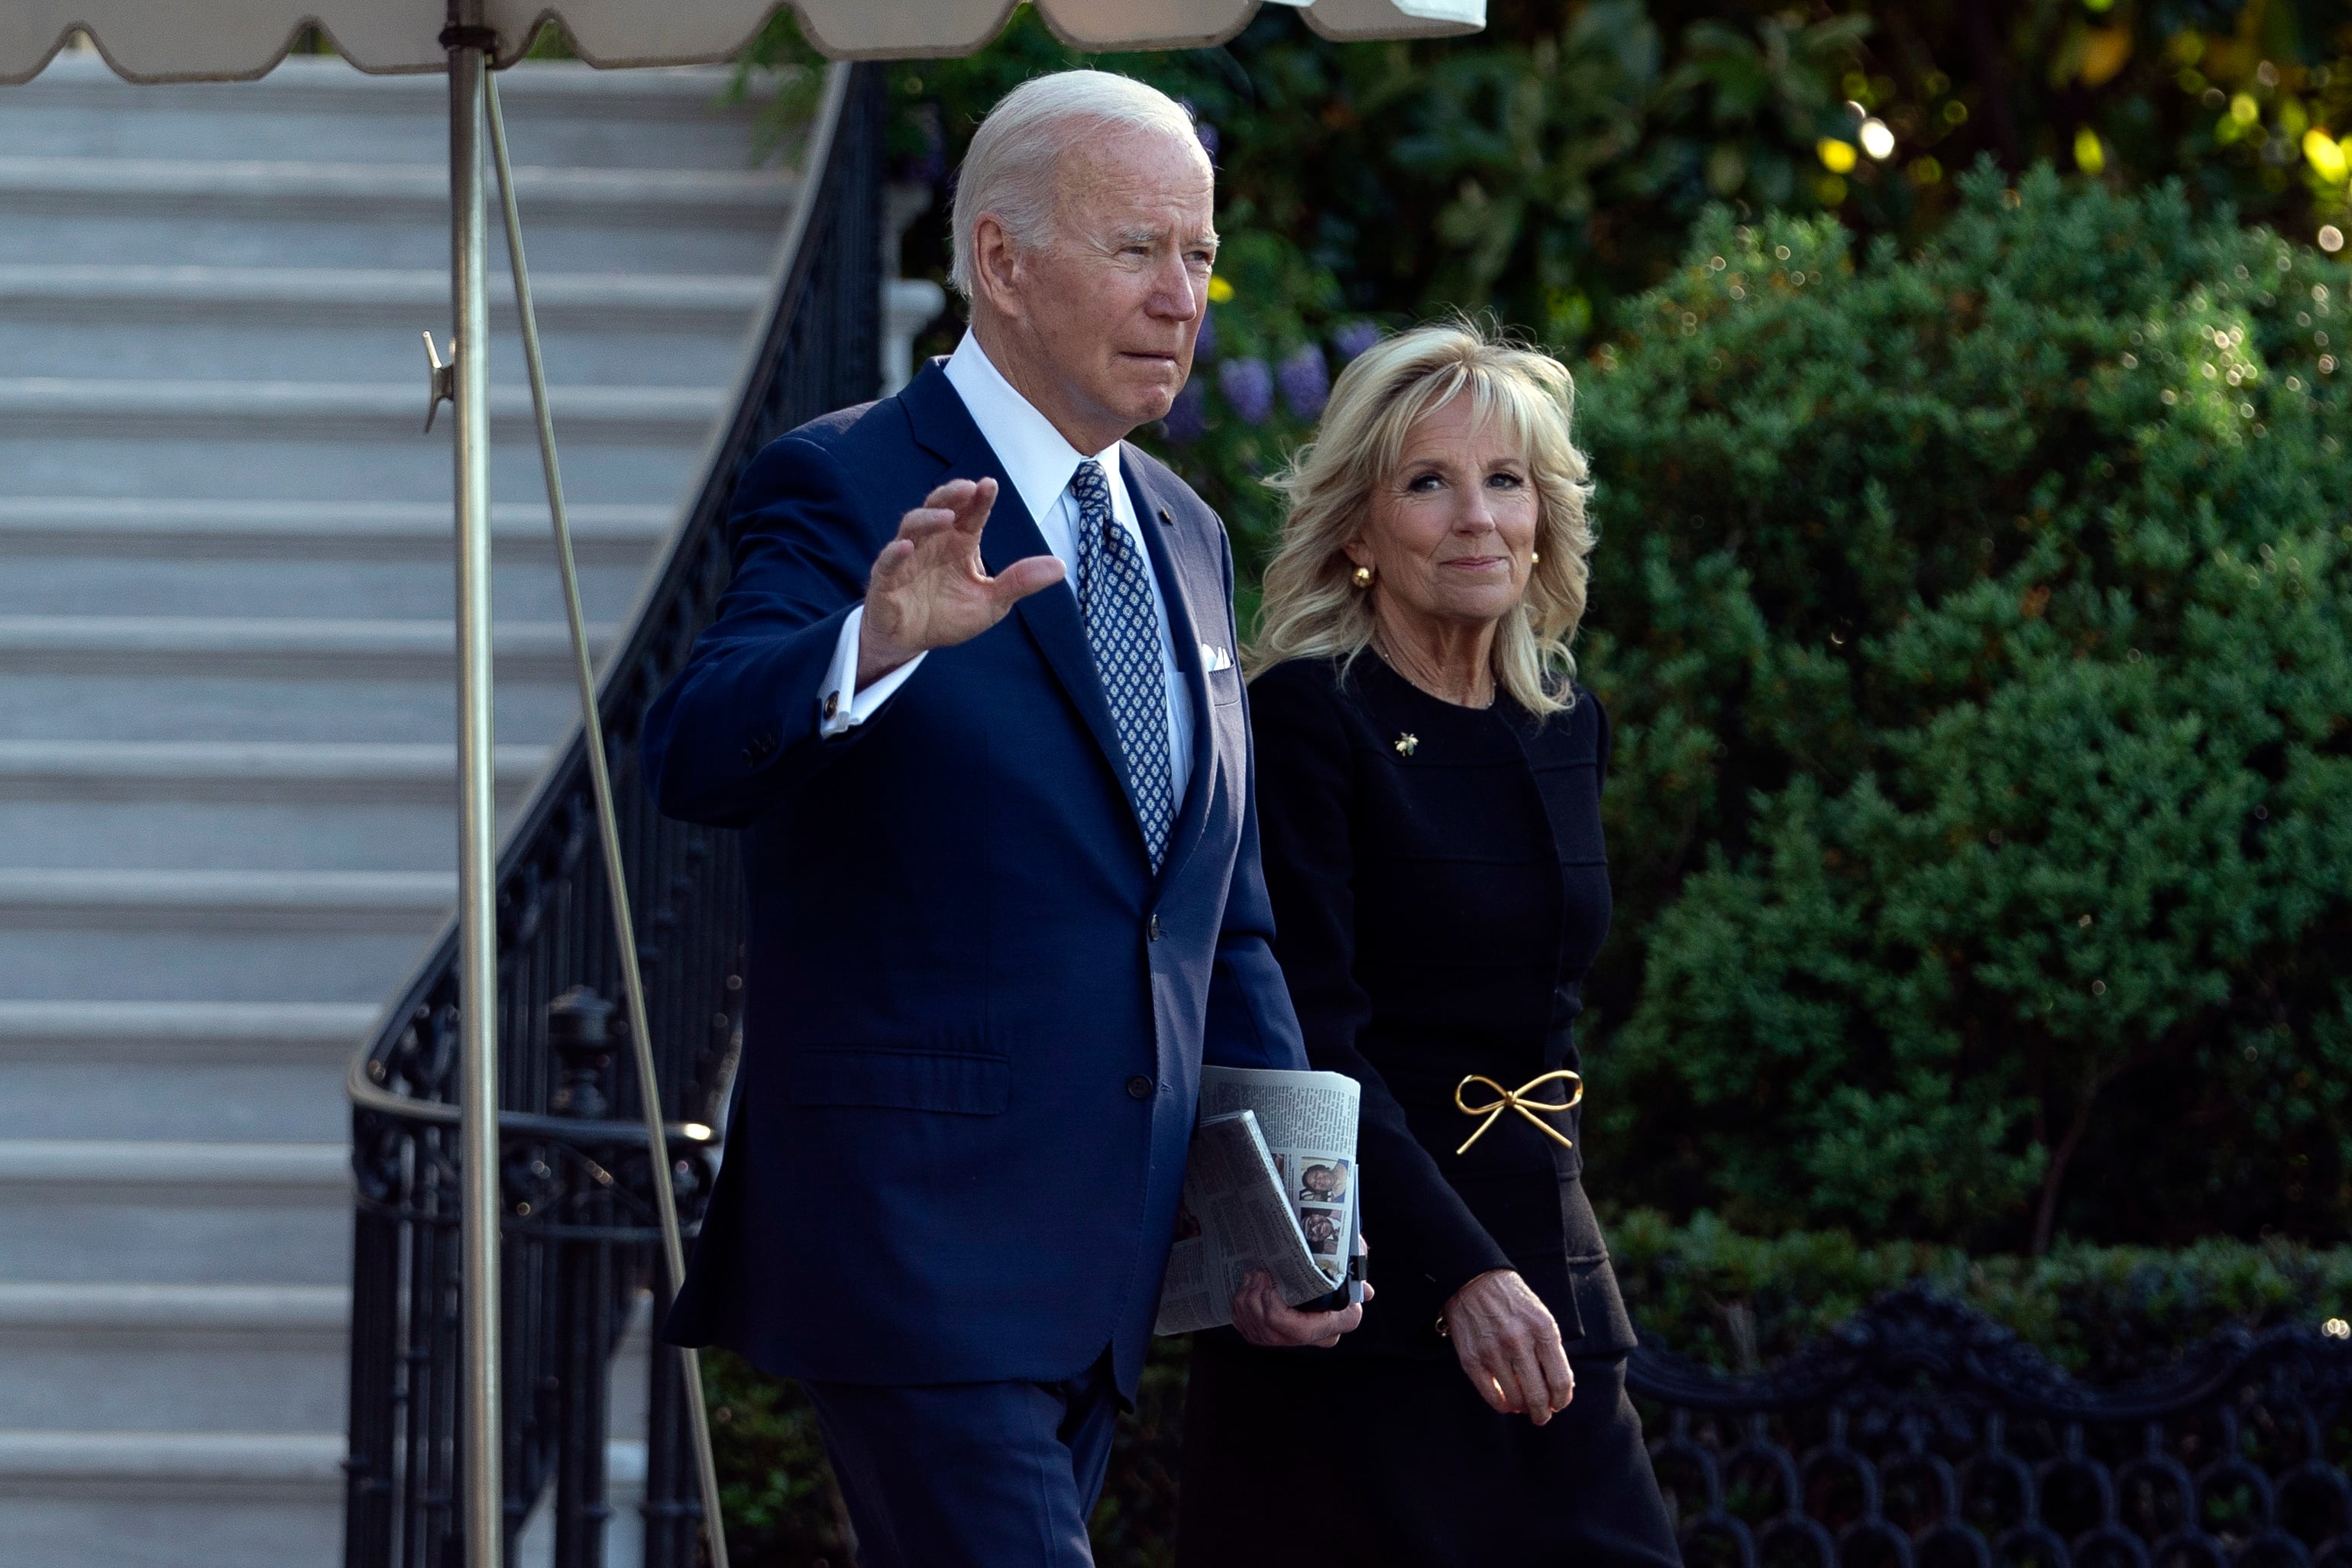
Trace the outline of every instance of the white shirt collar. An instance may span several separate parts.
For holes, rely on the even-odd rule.
[[[968,330],[944,368],[946,375],[994,453],[1033,520],[1043,521],[1055,509],[1085,455],[1078,452],[992,363],[973,333]],[[1103,466],[1114,497],[1121,494],[1120,443],[1116,443],[1093,457]]]

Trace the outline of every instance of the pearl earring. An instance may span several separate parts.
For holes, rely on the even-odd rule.
[[[1540,559],[1539,552],[1531,549],[1529,559],[1529,563],[1531,567],[1538,563]]]
[[[1358,591],[1368,590],[1373,580],[1373,571],[1369,566],[1360,566],[1355,569],[1351,578],[1353,585]]]

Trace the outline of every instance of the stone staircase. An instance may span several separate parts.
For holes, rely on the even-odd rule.
[[[445,84],[437,78],[368,78],[331,59],[295,58],[255,84],[155,88],[121,84],[92,57],[67,57],[30,85],[0,89],[0,1564],[16,1568],[322,1568],[340,1558],[350,1208],[342,1069],[454,902],[454,725],[448,431],[425,435],[424,328],[448,343]],[[750,168],[746,112],[713,109],[725,72],[626,72],[529,64],[501,76],[591,618],[608,629],[625,617],[719,420],[762,307],[795,182]],[[575,713],[527,397],[509,311],[492,352],[499,796],[517,805]]]

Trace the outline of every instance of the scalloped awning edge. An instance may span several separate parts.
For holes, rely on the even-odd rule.
[[[339,54],[364,72],[392,74],[443,69],[441,0],[0,0],[0,85],[36,77],[77,34],[88,35],[116,74],[135,82],[243,80],[267,75],[309,27],[317,26]],[[781,5],[768,0],[488,0],[488,20],[500,37],[499,64],[512,63],[546,21],[561,24],[583,59],[604,68],[724,62],[734,57]],[[997,36],[1019,0],[791,0],[810,41],[835,58],[885,58],[970,54]],[[1255,15],[1262,0],[1034,0],[1050,26],[1074,47],[1109,50],[1193,47],[1230,38]],[[1473,33],[1484,25],[1485,0],[1311,0],[1305,16],[1318,33],[1335,39],[1434,37]]]

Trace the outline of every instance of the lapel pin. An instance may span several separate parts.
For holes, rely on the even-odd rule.
[[[1409,757],[1414,754],[1418,745],[1418,737],[1408,732],[1401,734],[1394,743],[1394,748],[1401,756]]]

